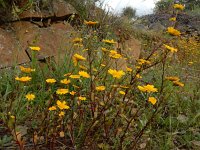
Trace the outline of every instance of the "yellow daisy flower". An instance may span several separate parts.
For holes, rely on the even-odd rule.
[[[119,79],[124,75],[125,75],[124,71],[120,70],[118,71],[114,69],[109,69],[108,72],[110,74],[115,78]]]
[[[85,78],[90,78],[90,76],[87,72],[83,71],[79,71],[79,75]]]
[[[47,81],[45,82],[50,83],[55,83],[57,81],[53,78],[50,78],[45,80]]]
[[[16,77],[15,80],[23,82],[26,82],[31,81],[32,78],[28,76],[23,76],[25,77]]]
[[[20,66],[20,70],[25,73],[28,73],[36,71],[35,70],[35,69],[23,67],[24,66]]]
[[[57,89],[56,93],[60,95],[63,95],[69,93],[69,90],[67,89]]]
[[[106,87],[104,86],[97,86],[95,89],[98,91],[104,91]]]
[[[25,96],[28,101],[34,100],[35,99],[35,95],[30,93]]]
[[[182,10],[186,7],[184,5],[178,4],[174,4],[173,7],[174,9],[178,9]]]
[[[125,95],[125,92],[123,91],[119,91],[119,94],[124,95]]]
[[[49,111],[53,111],[56,110],[56,107],[54,106],[50,107],[49,106]]]
[[[175,27],[168,27],[167,30],[168,33],[175,36],[180,36],[181,34],[181,32],[175,29],[173,28]]]
[[[58,99],[56,103],[58,107],[60,110],[67,109],[71,108],[65,103],[67,102],[64,101],[62,102],[59,100]]]
[[[30,46],[29,48],[34,51],[40,51],[40,47],[38,47]]]
[[[157,100],[155,97],[150,97],[149,96],[148,101],[154,105],[156,104]]]
[[[69,84],[71,81],[68,79],[64,79],[60,81],[60,83],[65,84]]]
[[[143,92],[158,92],[157,88],[154,87],[154,85],[149,85],[149,84],[145,86],[138,86],[138,89]]]
[[[86,97],[79,96],[78,99],[82,101],[85,101],[86,99]]]

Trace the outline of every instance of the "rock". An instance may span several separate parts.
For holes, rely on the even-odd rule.
[[[148,27],[142,24],[139,24],[137,23],[133,25],[133,28],[141,30],[147,30],[148,28]]]
[[[149,29],[154,31],[157,32],[161,32],[165,30],[166,28],[159,22],[155,22],[157,23],[153,23],[149,25]]]

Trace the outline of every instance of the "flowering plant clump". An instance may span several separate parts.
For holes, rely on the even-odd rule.
[[[0,73],[0,99],[2,104],[0,105],[1,115],[0,121],[3,131],[1,135],[7,134],[13,137],[11,143],[15,143],[11,148],[18,149],[65,149],[125,149],[129,150],[142,149],[178,149],[182,148],[191,149],[191,144],[186,144],[197,140],[199,104],[198,103],[199,72],[198,55],[199,43],[193,38],[184,38],[184,28],[181,32],[175,29],[179,10],[184,9],[180,6],[174,4],[171,13],[173,13],[168,21],[170,25],[166,32],[162,33],[149,35],[149,33],[136,34],[135,30],[131,26],[130,21],[124,23],[121,19],[112,24],[106,25],[114,19],[109,16],[98,16],[103,20],[95,21],[85,21],[82,26],[78,26],[78,31],[73,30],[67,43],[62,43],[65,51],[58,54],[58,61],[43,63],[37,60],[35,52],[32,52],[32,62],[25,64],[31,67],[18,67],[8,73]],[[138,48],[133,41],[135,37],[139,37],[141,46]],[[40,47],[29,47],[34,51],[39,51]],[[184,137],[175,131],[184,131]],[[132,57],[138,49],[139,56]],[[69,21],[75,21],[76,17],[72,17]],[[6,142],[5,147],[9,147],[6,136]],[[4,140],[0,139],[0,143],[4,145]],[[191,119],[187,119],[191,116],[196,116]],[[91,17],[89,19],[95,19],[95,16]],[[196,135],[192,135],[193,131]],[[187,56],[187,59],[182,56]]]

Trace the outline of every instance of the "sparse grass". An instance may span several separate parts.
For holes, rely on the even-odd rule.
[[[200,109],[199,72],[198,67],[199,65],[198,54],[199,44],[195,39],[191,39],[191,48],[185,47],[188,43],[179,37],[167,35],[161,41],[158,34],[157,37],[142,34],[142,40],[144,48],[140,59],[134,64],[129,61],[124,52],[113,51],[117,38],[113,32],[109,32],[111,27],[105,27],[103,39],[99,38],[98,28],[96,28],[99,22],[90,22],[82,26],[79,37],[73,37],[74,40],[69,41],[69,47],[58,65],[53,61],[48,65],[41,66],[34,56],[35,54],[40,52],[38,47],[32,47],[33,60],[29,66],[29,69],[21,69],[18,67],[12,70],[5,70],[0,73],[0,98],[1,102],[0,109],[0,136],[0,148],[4,149],[18,146],[21,150],[30,148],[37,149],[46,147],[48,149],[184,149],[193,149],[199,145],[193,143],[200,141],[200,133],[199,128],[200,117],[199,107]],[[129,68],[123,69],[118,67],[117,62],[121,60],[127,60],[124,65]],[[15,77],[31,77],[30,81],[23,80]],[[179,52],[173,52],[172,48],[177,48]],[[170,45],[171,49],[162,45],[164,44]],[[109,22],[109,16],[104,23]],[[126,33],[131,33],[129,27]],[[173,77],[173,79],[166,79],[166,77]],[[27,94],[34,94],[31,96]]]

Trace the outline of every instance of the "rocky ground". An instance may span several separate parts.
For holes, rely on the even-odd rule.
[[[159,31],[161,32],[165,30],[166,28],[167,27],[171,25],[171,23],[168,18],[175,17],[171,14],[167,13],[159,13],[157,14],[153,14],[144,16],[135,21],[134,25],[136,28],[138,27],[145,30]],[[193,34],[194,35],[200,36],[200,25],[199,27],[200,21],[200,16],[196,15],[196,16],[189,15],[185,13],[183,13],[177,15],[177,19],[176,28],[180,30],[183,34],[189,35]]]

